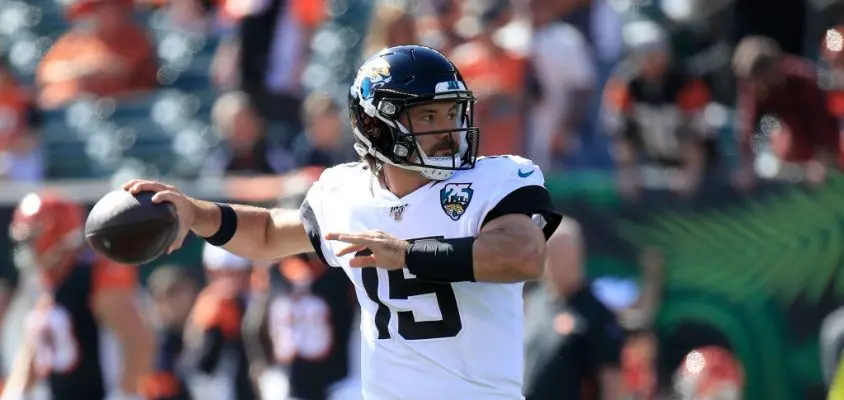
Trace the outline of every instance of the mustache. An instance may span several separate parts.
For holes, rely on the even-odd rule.
[[[432,153],[436,153],[442,151],[455,151],[457,150],[457,146],[455,142],[451,140],[447,139],[440,142],[438,142],[431,152]]]

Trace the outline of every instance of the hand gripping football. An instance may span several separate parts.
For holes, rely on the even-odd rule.
[[[85,239],[95,251],[115,262],[138,265],[152,261],[165,253],[178,234],[178,219],[175,207],[168,203],[152,203],[153,192],[143,192],[133,195],[127,191],[120,189],[108,193],[98,201],[88,215],[85,227]]]

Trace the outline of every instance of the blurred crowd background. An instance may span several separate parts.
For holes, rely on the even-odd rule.
[[[355,160],[345,99],[359,63],[385,46],[416,43],[437,48],[453,60],[479,99],[475,116],[481,130],[481,153],[525,155],[541,166],[561,211],[577,220],[568,227],[584,239],[554,264],[562,270],[527,288],[527,393],[529,399],[648,399],[681,394],[683,398],[824,399],[835,378],[844,342],[844,311],[834,312],[844,301],[842,198],[844,191],[844,29],[844,0],[0,0],[0,198],[4,222],[27,191],[47,186],[86,207],[123,180],[141,176],[176,182],[189,194],[207,198],[294,207],[322,168]],[[260,267],[194,240],[181,252],[141,268],[138,280],[150,302],[150,322],[165,338],[156,342],[172,376],[150,385],[151,398],[178,398],[185,393],[166,383],[172,377],[202,399],[355,398],[357,309],[342,271],[328,271],[308,255]],[[19,318],[29,309],[35,289],[7,239],[7,298],[18,291],[9,319]],[[218,347],[236,351],[231,364],[208,352],[182,367],[182,331],[220,331]],[[17,324],[8,322],[4,342],[7,373],[20,334]],[[233,291],[242,302],[223,301],[215,282]],[[709,387],[721,388],[723,397],[693,397]]]

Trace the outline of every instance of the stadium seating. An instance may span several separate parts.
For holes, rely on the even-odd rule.
[[[108,99],[82,99],[62,109],[46,111],[42,133],[50,178],[70,178],[109,177],[129,171],[140,171],[148,175],[196,176],[208,151],[219,139],[209,127],[209,115],[216,93],[209,83],[208,68],[217,45],[217,38],[176,30],[168,23],[166,11],[160,10],[141,10],[136,13],[137,20],[149,28],[149,35],[155,42],[160,62],[159,79],[162,89],[148,95],[119,102]],[[332,2],[328,20],[314,38],[313,54],[304,78],[306,90],[322,89],[336,94],[339,102],[345,102],[345,94],[357,63],[371,5],[366,0],[351,0],[347,2]],[[60,35],[68,29],[59,0],[0,1],[0,50],[8,59],[22,82],[32,85],[38,61]]]

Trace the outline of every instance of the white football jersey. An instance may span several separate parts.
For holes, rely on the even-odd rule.
[[[322,239],[327,232],[351,233],[369,230],[380,230],[407,241],[431,237],[454,238],[478,235],[485,221],[504,214],[521,213],[534,216],[549,236],[555,224],[542,173],[531,161],[517,156],[480,157],[474,169],[456,172],[449,180],[431,182],[400,199],[383,188],[362,163],[343,164],[326,170],[309,191],[301,210],[303,221],[316,250],[328,265],[344,268],[354,285],[361,308],[361,369],[363,393],[366,399],[522,399],[523,363],[523,318],[522,283],[509,284],[476,282],[440,283],[418,280],[407,269],[391,271],[375,268],[349,268],[348,263],[353,255],[338,257],[334,255],[349,244]]]

